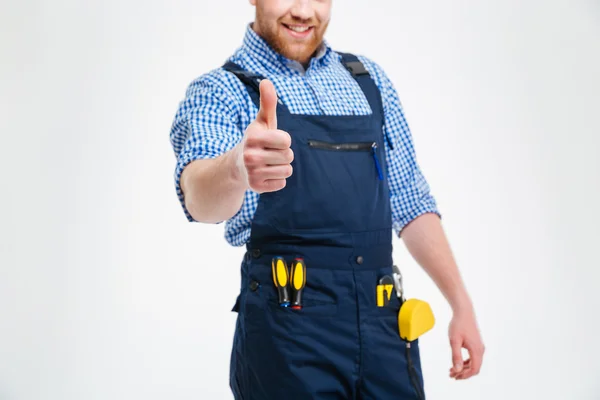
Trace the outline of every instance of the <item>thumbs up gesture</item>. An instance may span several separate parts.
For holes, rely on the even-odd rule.
[[[277,118],[276,114],[277,96],[273,83],[264,79],[260,85],[260,108],[255,120],[247,128],[238,149],[237,165],[247,187],[258,193],[279,191],[286,186],[286,179],[292,175],[292,168],[291,163],[294,157],[291,147],[291,137],[287,132],[277,129]]]

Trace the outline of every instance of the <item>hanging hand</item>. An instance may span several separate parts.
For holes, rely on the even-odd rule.
[[[458,380],[467,379],[479,373],[481,368],[485,348],[477,325],[475,315],[473,311],[456,311],[449,326],[449,336],[452,353],[452,358],[453,366],[450,370],[450,377]],[[462,353],[462,348],[468,349],[469,357],[466,361],[463,360]]]

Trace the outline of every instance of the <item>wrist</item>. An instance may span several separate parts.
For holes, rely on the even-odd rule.
[[[473,312],[473,306],[471,301],[466,294],[464,294],[449,302],[452,310],[454,314],[462,314],[469,313]]]

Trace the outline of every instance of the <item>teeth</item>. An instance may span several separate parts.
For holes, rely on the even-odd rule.
[[[306,31],[310,28],[308,27],[290,26],[288,24],[288,28],[293,31],[301,33]]]

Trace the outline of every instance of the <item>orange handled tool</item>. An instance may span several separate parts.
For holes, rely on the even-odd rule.
[[[306,282],[306,267],[303,258],[295,258],[292,264],[290,276],[291,283],[292,300],[291,304],[292,308],[297,309],[302,309],[302,292],[305,286]]]

